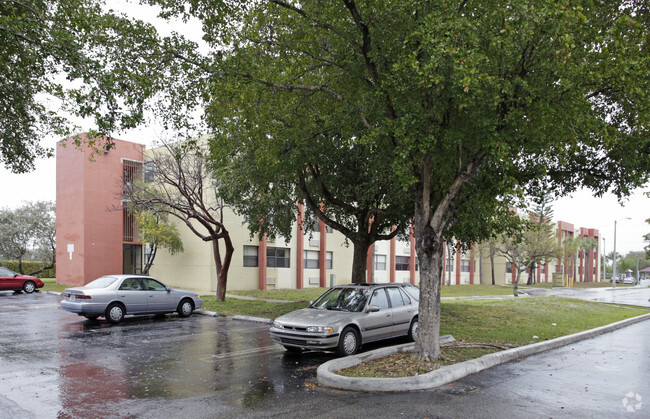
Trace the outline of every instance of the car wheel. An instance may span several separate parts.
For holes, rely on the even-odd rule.
[[[36,284],[32,281],[26,281],[23,285],[23,291],[27,293],[32,293],[36,288]]]
[[[193,303],[188,299],[183,299],[179,304],[177,311],[180,317],[189,317],[192,313],[194,309]]]
[[[118,303],[111,303],[107,308],[105,314],[105,318],[112,323],[116,324],[122,321],[124,317],[125,313],[124,307]]]
[[[358,332],[352,327],[346,327],[341,334],[337,351],[338,355],[346,356],[353,355],[357,353],[360,347],[360,338]]]
[[[416,317],[412,320],[408,333],[408,338],[409,340],[414,342],[417,340],[419,329],[419,322],[417,317]]]

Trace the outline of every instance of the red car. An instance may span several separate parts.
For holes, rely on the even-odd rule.
[[[39,278],[22,275],[0,266],[0,290],[12,290],[17,293],[23,291],[27,293],[31,293],[38,288],[42,288],[44,284]]]

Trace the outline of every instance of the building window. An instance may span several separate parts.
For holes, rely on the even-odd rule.
[[[290,249],[286,248],[281,248],[267,247],[267,267],[276,268],[290,268]]]
[[[152,161],[148,161],[144,163],[144,182],[148,183],[153,182],[154,178],[154,162]]]
[[[142,163],[128,160],[123,160],[123,193],[127,194],[132,192],[135,184],[138,180],[142,180]]]
[[[320,221],[318,218],[314,217],[314,219],[309,222],[305,222],[305,234],[312,233],[318,233],[320,232],[319,227],[320,229]],[[327,225],[325,225],[326,234],[327,233],[332,233],[333,231],[331,227]]]
[[[396,256],[396,264],[395,269],[398,271],[409,271],[410,257],[406,256]]]
[[[510,273],[514,272],[512,270],[512,263],[510,262],[506,262],[506,273]]]
[[[304,268],[307,269],[318,269],[319,267],[319,251],[308,250],[304,250]]]
[[[461,261],[461,272],[470,272],[470,261],[462,260]]]
[[[385,271],[386,269],[386,255],[374,255],[374,264],[373,269],[376,271]]]
[[[329,251],[327,251],[326,254],[326,269],[332,269],[333,267],[333,252]]]
[[[449,272],[453,272],[453,259],[449,258],[446,261],[446,271]]]
[[[243,246],[243,267],[258,267],[258,246]]]

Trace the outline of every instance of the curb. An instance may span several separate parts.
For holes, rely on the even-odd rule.
[[[358,355],[331,360],[319,366],[317,370],[317,381],[319,385],[344,390],[371,392],[390,392],[432,389],[487,369],[497,365],[597,336],[629,325],[650,319],[650,314],[646,314],[593,329],[545,341],[490,354],[481,357],[456,364],[442,367],[437,370],[424,374],[412,377],[392,378],[372,378],[346,377],[336,374],[338,370],[357,365],[362,362],[392,354],[405,352],[414,348],[414,343],[379,349]]]
[[[238,320],[255,322],[262,323],[271,324],[273,320],[269,319],[249,316],[235,315],[231,318],[234,320]]]
[[[213,317],[217,317],[218,315],[218,313],[213,311],[204,310],[198,309],[200,310],[194,310],[193,313],[194,314],[209,316]]]

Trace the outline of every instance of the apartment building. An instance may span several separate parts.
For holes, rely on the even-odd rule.
[[[118,273],[141,273],[143,257],[147,251],[146,243],[140,241],[133,216],[122,205],[120,194],[135,178],[144,176],[147,153],[143,145],[115,139],[115,147],[89,159],[89,150],[58,143],[57,151],[57,283],[83,285],[102,275]],[[303,227],[304,206],[297,204],[298,220],[293,226],[291,238],[278,238],[272,241],[264,236],[251,236],[243,220],[228,208],[224,208],[224,224],[230,233],[235,250],[228,277],[228,290],[276,289],[322,287],[350,282],[353,253],[352,248],[341,233],[332,230],[320,221]],[[177,223],[185,251],[172,255],[160,249],[149,273],[171,286],[211,293],[216,291],[217,278],[211,243],[201,240],[182,223]],[[448,285],[492,283],[492,271],[497,285],[507,285],[515,279],[514,272],[502,257],[493,261],[474,244],[465,252],[450,242],[444,255],[443,284]],[[408,238],[377,242],[369,249],[367,259],[367,281],[379,283],[398,282],[420,283],[413,233]],[[571,263],[579,263],[580,280],[597,280],[599,271],[596,247],[572,259]],[[565,261],[558,261],[558,265],[546,264],[523,276],[523,283],[529,274],[536,275],[537,282],[551,282],[553,272],[568,272],[573,265],[567,266]],[[557,222],[558,241],[574,233],[572,224]],[[597,229],[580,229],[579,234],[598,239]]]

